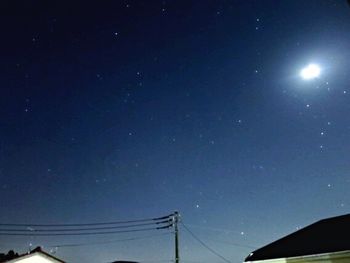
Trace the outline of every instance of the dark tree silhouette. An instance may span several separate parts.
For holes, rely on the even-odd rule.
[[[20,254],[16,253],[12,250],[9,250],[7,254],[1,253],[0,254],[0,262],[4,262],[9,260],[17,258],[19,255]]]

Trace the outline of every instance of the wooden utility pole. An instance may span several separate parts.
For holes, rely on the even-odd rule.
[[[175,211],[174,214],[174,221],[175,237],[175,263],[179,263],[180,262],[179,253],[179,246],[178,229],[179,215],[178,211]]]

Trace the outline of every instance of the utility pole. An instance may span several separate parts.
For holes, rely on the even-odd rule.
[[[174,220],[175,237],[175,263],[179,263],[180,262],[179,253],[179,246],[178,229],[179,215],[178,211],[175,211],[174,213],[174,217],[173,222]]]

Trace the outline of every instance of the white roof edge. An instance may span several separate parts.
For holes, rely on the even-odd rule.
[[[17,258],[7,261],[3,262],[6,263],[14,263],[24,259],[29,258],[33,256],[38,255],[45,258],[55,262],[61,263],[62,261],[57,260],[54,258],[47,255],[46,254],[39,251],[33,253],[29,253],[25,255],[23,255]]]
[[[313,258],[317,258],[328,257],[331,255],[332,255],[332,257],[340,258],[345,254],[349,254],[349,258],[350,256],[350,250],[343,250],[345,251],[340,251],[324,253],[308,255],[299,256],[282,258],[269,259],[261,260],[246,261],[247,263],[252,262],[257,263],[262,262],[260,263],[277,262],[286,262],[286,259],[290,260],[294,260],[305,259],[313,260]]]

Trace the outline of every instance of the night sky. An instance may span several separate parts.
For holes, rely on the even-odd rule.
[[[0,8],[1,45],[0,128],[0,223],[49,224],[92,223],[157,217],[179,211],[183,222],[198,238],[232,263],[241,262],[251,251],[317,220],[350,212],[350,7],[345,0],[227,1],[132,1],[2,1]],[[69,262],[104,263],[119,259],[147,262],[171,262],[174,258],[174,239],[170,229],[147,232],[91,236],[32,237],[28,236],[0,236],[0,251],[5,252],[12,248],[21,253],[40,245],[47,251]],[[194,239],[180,223],[180,255],[183,262],[224,262]],[[311,63],[320,66],[320,75],[308,80],[301,78],[300,71]],[[108,242],[112,243],[70,247],[59,247],[65,244]]]

